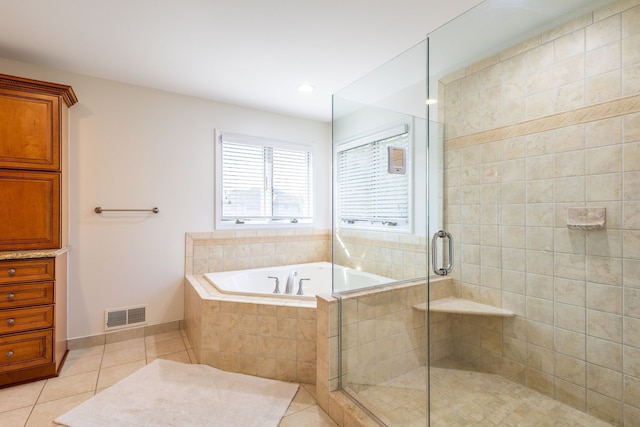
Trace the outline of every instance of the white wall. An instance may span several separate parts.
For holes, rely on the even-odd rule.
[[[295,118],[39,67],[0,58],[0,73],[72,85],[80,102],[70,109],[70,180],[69,327],[69,339],[104,333],[104,309],[148,304],[147,319],[149,325],[183,319],[184,233],[196,231],[212,231],[214,222],[214,129],[313,144],[316,148],[316,227],[327,229],[331,228],[330,197],[330,124]],[[94,214],[95,206],[106,208],[160,208],[160,214],[134,213],[130,214],[114,213]]]

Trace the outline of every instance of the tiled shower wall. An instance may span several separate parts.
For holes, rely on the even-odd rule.
[[[503,341],[495,351],[502,354],[502,363],[492,367],[503,375],[616,425],[640,425],[640,94],[640,2],[625,0],[584,16],[440,80],[440,119],[445,125],[445,227],[456,237],[455,254],[459,262],[453,276],[461,296],[516,311],[518,317],[502,321]],[[566,225],[568,207],[606,207],[606,229],[587,231],[569,229]]]

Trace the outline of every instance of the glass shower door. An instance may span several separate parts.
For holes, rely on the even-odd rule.
[[[427,297],[429,282],[429,204],[427,135],[429,131],[426,110],[426,42],[422,42],[334,95],[333,100],[333,144],[334,186],[333,233],[334,293],[339,299],[339,387],[385,425],[393,426],[428,425],[428,330]]]

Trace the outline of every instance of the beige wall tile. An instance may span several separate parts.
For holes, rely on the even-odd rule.
[[[623,296],[623,311],[624,315],[629,317],[640,318],[640,289],[624,289]]]
[[[597,365],[587,364],[587,388],[614,399],[618,401],[622,400],[623,383],[622,378],[622,373],[604,368]]]
[[[640,319],[629,317],[624,317],[623,322],[623,330],[624,344],[638,348],[640,348]]]
[[[585,309],[580,307],[557,303],[555,305],[555,323],[557,327],[580,333],[584,333],[586,327],[585,324]]]
[[[587,390],[587,411],[588,413],[597,417],[614,425],[620,425],[622,420],[622,403],[593,391]]]
[[[640,170],[640,142],[631,142],[623,145],[623,157],[624,171]]]
[[[535,369],[529,368],[527,370],[527,386],[544,394],[548,396],[552,396],[554,389],[554,377],[541,371]]]
[[[529,297],[526,299],[527,303],[527,318],[540,322],[545,323],[552,325],[554,324],[554,305],[552,301]]]
[[[555,275],[562,278],[577,280],[585,280],[586,278],[585,269],[586,257],[579,255],[556,253],[554,259]]]
[[[618,371],[622,371],[622,345],[617,343],[588,336],[587,341],[586,353],[587,361],[597,365]]]
[[[624,391],[624,395],[623,399],[625,403],[631,405],[635,407],[640,407],[640,378],[633,377],[625,374],[624,379],[624,385],[623,389]]]
[[[559,328],[555,328],[554,344],[554,348],[557,352],[583,360],[586,358],[586,338],[584,333],[575,332]]]
[[[555,177],[579,176],[585,174],[585,158],[584,151],[581,150],[577,151],[570,151],[559,153],[554,156],[555,172]]]
[[[528,342],[540,346],[552,349],[554,344],[554,330],[553,326],[531,320],[526,320],[526,338]]]
[[[607,229],[603,230],[594,230],[588,233],[586,237],[587,247],[587,254],[602,257],[622,257],[622,233],[618,230]]]
[[[586,135],[587,147],[597,147],[609,145],[614,145],[618,144],[622,135],[622,119],[618,117],[615,118],[605,119],[589,123],[586,126]],[[625,117],[625,124],[628,119]]]
[[[622,92],[624,96],[628,96],[633,95],[640,93],[640,64],[636,64],[622,68]]]
[[[554,354],[552,350],[534,345],[527,345],[527,364],[528,366],[537,370],[542,371],[548,374],[553,374],[555,370],[555,363]]]
[[[621,174],[604,174],[600,175],[593,175],[587,176],[586,187],[587,191],[586,196],[586,201],[599,201],[620,200],[622,195],[622,178]]]
[[[625,254],[625,258],[640,259],[640,231],[632,230],[625,230],[623,233],[623,253]]]
[[[587,51],[590,51],[606,45],[615,41],[620,40],[622,32],[622,22],[621,15],[617,14],[605,19],[594,23],[586,28],[586,47]]]
[[[579,306],[585,306],[586,297],[585,282],[568,279],[556,278],[554,282],[555,290],[555,301],[566,304],[569,304]]]
[[[615,314],[622,314],[622,288],[618,286],[612,286],[595,283],[586,283],[586,307],[589,308]]]
[[[607,72],[620,69],[621,67],[621,59],[622,41],[616,41],[607,45],[588,51],[585,56],[585,71],[586,77],[592,77]]]
[[[526,204],[526,225],[534,227],[552,227],[554,224],[554,216],[553,205],[549,203],[539,203],[535,204]],[[511,225],[521,225],[519,224],[508,224]],[[512,206],[518,206],[517,204]]]
[[[624,373],[635,377],[640,379],[640,348],[633,347],[629,346],[624,346],[623,352],[624,356]]]
[[[622,77],[620,71],[615,70],[586,79],[586,98],[587,102],[592,103],[602,102],[622,96]]]
[[[527,296],[529,296],[546,299],[547,300],[553,300],[554,285],[553,284],[554,279],[553,276],[530,274],[526,274],[526,292]]]
[[[575,176],[577,177],[557,178],[555,180],[555,201],[559,203],[574,202],[580,202],[585,200],[585,194],[586,180],[584,176]]]
[[[622,259],[618,258],[592,257],[590,255],[587,259],[587,279],[588,281],[614,285],[622,285]]]
[[[640,425],[640,409],[630,405],[624,404],[624,421],[625,425]]]
[[[622,342],[622,316],[616,315],[594,310],[587,310],[587,333],[588,335],[604,339],[615,342]]]
[[[586,391],[584,387],[576,385],[572,383],[564,381],[556,377],[555,384],[556,399],[566,404],[582,411],[586,411]]]
[[[590,174],[613,173],[618,173],[622,171],[622,147],[618,145],[604,147],[591,149],[587,150],[587,173]]]
[[[640,200],[640,172],[636,171],[632,171],[628,172],[625,172],[624,175],[623,196],[625,200]]]
[[[585,363],[583,360],[567,356],[555,352],[555,375],[563,380],[579,386],[584,387],[586,383],[586,374]]]

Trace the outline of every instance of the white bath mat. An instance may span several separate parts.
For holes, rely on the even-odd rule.
[[[222,371],[206,365],[193,365],[158,359],[54,420],[56,423],[72,427],[107,426],[112,427],[123,426],[178,426],[182,427],[193,426],[255,427],[278,426],[297,390],[299,385],[273,380]]]

